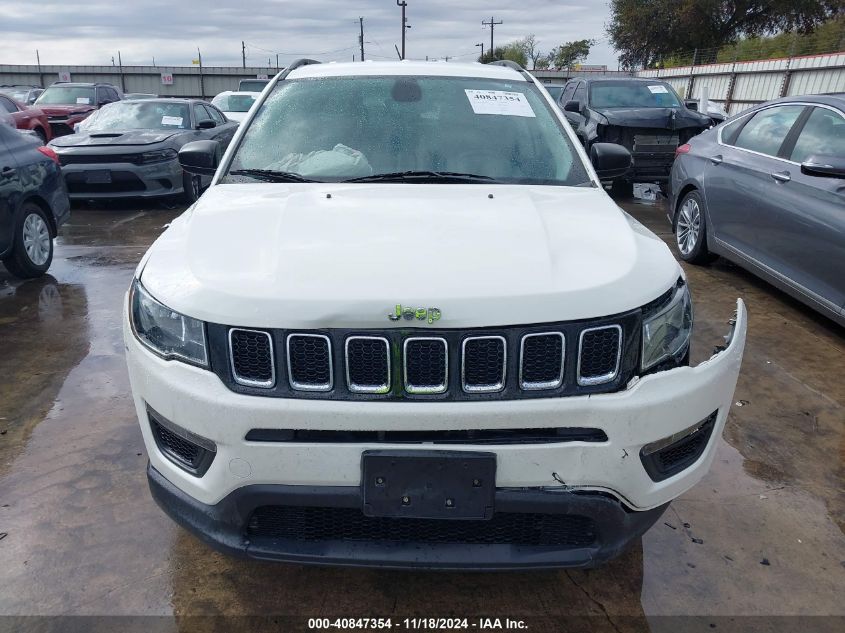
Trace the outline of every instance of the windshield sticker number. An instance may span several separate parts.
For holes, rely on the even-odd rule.
[[[183,117],[180,117],[164,115],[161,120],[161,124],[165,126],[181,126],[183,122]]]
[[[534,118],[535,114],[524,94],[516,92],[489,90],[476,90],[464,89],[474,114],[529,117]]]
[[[668,94],[668,91],[666,87],[662,85],[647,85],[648,88],[652,94]]]
[[[86,97],[77,97],[76,100],[76,104],[85,105],[91,104],[90,103],[90,98]]]

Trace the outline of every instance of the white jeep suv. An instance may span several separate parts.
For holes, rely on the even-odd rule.
[[[254,558],[324,564],[489,569],[594,565],[614,556],[655,522],[670,501],[699,481],[709,467],[732,400],[745,341],[746,313],[740,300],[725,348],[697,367],[688,366],[692,311],[684,274],[662,241],[620,210],[600,185],[630,167],[630,155],[619,145],[595,144],[589,159],[547,92],[519,66],[414,62],[331,64],[301,61],[271,81],[222,158],[214,140],[184,145],[179,158],[188,172],[215,175],[210,189],[160,236],[139,264],[126,299],[125,340],[134,401],[149,455],[148,475],[153,497],[175,520],[221,550]]]

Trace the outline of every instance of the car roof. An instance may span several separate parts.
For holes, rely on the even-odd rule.
[[[215,95],[215,98],[222,95],[231,96],[251,96],[257,98],[263,93],[256,91],[239,91],[227,90],[222,92]]]
[[[106,86],[115,88],[117,87],[113,84],[105,82],[55,82],[48,87],[56,86],[67,87],[85,87]]]
[[[841,109],[845,109],[845,93],[834,93],[830,94],[806,95],[797,95],[774,100],[760,105],[768,105],[774,103],[788,103],[801,102],[818,103],[835,107]]]
[[[297,67],[287,75],[288,79],[330,77],[357,76],[419,76],[464,77],[492,79],[504,79],[512,81],[528,81],[520,72],[510,67],[493,64],[422,61],[404,61],[336,62],[309,64]]]
[[[642,83],[667,83],[664,79],[660,78],[638,77],[621,76],[619,77],[603,77],[575,78],[573,79],[581,79],[589,83],[600,81],[620,81]]]
[[[128,98],[114,103],[121,103],[133,101],[137,101],[145,103],[163,103],[167,104],[178,103],[182,104],[203,103],[208,103],[201,99],[178,98],[174,97],[157,97],[155,98],[136,99]]]

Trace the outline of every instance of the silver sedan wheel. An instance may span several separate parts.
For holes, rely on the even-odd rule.
[[[680,210],[677,222],[676,233],[676,240],[678,248],[683,255],[689,256],[698,242],[701,229],[701,213],[698,201],[691,197],[684,202]]]
[[[23,244],[28,257],[33,264],[37,266],[41,266],[45,264],[49,258],[51,246],[51,241],[49,229],[41,216],[35,213],[31,213],[24,219],[23,230]]]

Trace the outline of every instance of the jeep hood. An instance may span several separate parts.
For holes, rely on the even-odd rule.
[[[139,266],[142,282],[151,294],[176,311],[210,322],[255,327],[308,328],[335,327],[368,328],[419,326],[449,328],[538,323],[607,316],[638,307],[662,295],[682,272],[664,242],[624,214],[601,189],[583,187],[385,184],[247,184],[214,185],[161,235]],[[387,320],[396,305],[440,308],[443,317],[432,325]]]
[[[173,136],[175,132],[167,130],[132,130],[128,131],[108,131],[85,133],[78,133],[59,137],[52,142],[52,146],[63,147],[86,146],[116,146],[139,145],[148,145],[162,142]]]
[[[610,125],[629,127],[672,129],[679,129],[691,127],[708,128],[711,124],[710,119],[694,111],[680,108],[599,108],[594,110],[605,117]]]

